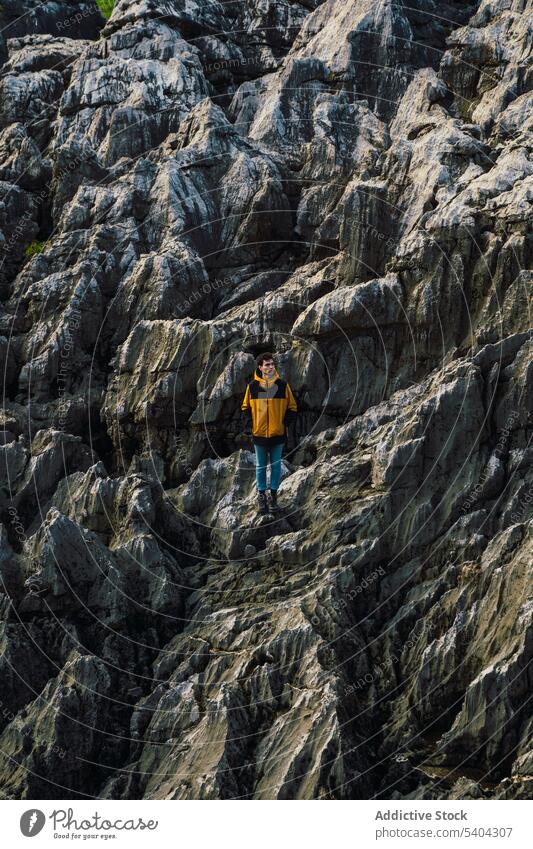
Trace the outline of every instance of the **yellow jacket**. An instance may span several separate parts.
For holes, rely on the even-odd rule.
[[[263,377],[260,371],[256,369],[253,379],[247,386],[244,398],[241,407],[242,411],[251,413],[252,419],[252,436],[255,444],[270,445],[286,442],[287,426],[297,414],[297,405],[289,384],[280,377],[276,370],[270,381]]]

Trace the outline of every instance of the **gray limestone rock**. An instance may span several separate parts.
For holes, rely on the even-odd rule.
[[[0,772],[4,797],[16,799],[358,799],[531,799],[532,741],[533,382],[531,320],[533,167],[530,27],[532,0],[466,2],[339,0],[258,3],[187,0],[119,0],[106,22],[94,4],[5,0],[5,37],[0,46],[0,356],[3,396],[0,424]],[[299,408],[285,445],[276,514],[259,515],[249,420],[240,411],[244,392],[261,352],[274,351],[278,372],[292,387]]]

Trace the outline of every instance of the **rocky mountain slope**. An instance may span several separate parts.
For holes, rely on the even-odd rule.
[[[119,0],[107,23],[92,0],[3,2],[0,84],[0,358],[2,362],[0,764],[3,798],[304,799],[533,798],[532,448],[533,378],[531,324],[533,156],[533,0],[411,0],[409,5],[390,0]],[[275,350],[277,367],[295,391],[300,412],[285,455],[279,518],[257,520],[253,458],[239,407],[258,352]]]

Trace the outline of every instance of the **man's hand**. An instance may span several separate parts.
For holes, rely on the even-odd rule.
[[[284,426],[289,427],[292,425],[295,420],[297,415],[296,413],[289,409],[287,409],[285,413],[284,419],[283,422]]]

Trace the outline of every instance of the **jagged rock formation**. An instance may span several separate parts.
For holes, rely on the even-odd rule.
[[[0,773],[6,798],[531,798],[533,760],[531,556],[533,545],[531,270],[532,128],[531,0],[397,4],[391,0],[317,0],[221,3],[214,0],[120,0],[106,23],[92,3],[9,1],[0,58],[1,324],[2,405],[0,519],[2,592]],[[277,520],[256,521],[254,457],[241,440],[240,404],[257,352],[275,349],[278,367],[298,396],[299,414],[286,454],[280,496],[287,505]]]

